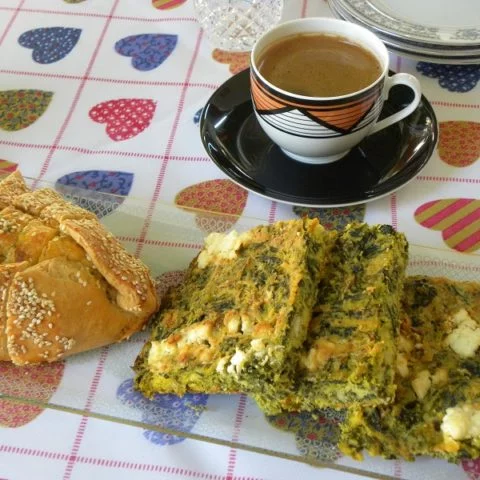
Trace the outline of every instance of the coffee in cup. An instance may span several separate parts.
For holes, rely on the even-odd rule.
[[[338,160],[344,156],[365,137],[406,117],[417,107],[421,97],[419,82],[414,76],[407,74],[388,75],[388,52],[379,38],[363,27],[340,20],[325,18],[305,18],[284,23],[269,31],[257,41],[251,55],[251,88],[255,114],[260,124],[269,137],[291,157],[297,160],[310,163],[324,163]],[[400,111],[378,122],[384,100],[391,86],[404,83],[414,91],[413,101]]]
[[[333,97],[351,93],[367,87],[380,77],[382,70],[380,62],[373,53],[348,39],[337,35],[308,33],[300,33],[283,38],[266,47],[259,55],[257,63],[259,71],[264,78],[280,89],[299,95],[311,97]]]

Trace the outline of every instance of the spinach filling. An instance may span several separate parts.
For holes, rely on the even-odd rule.
[[[450,347],[446,339],[456,325],[453,319],[460,311],[480,325],[480,284],[471,282],[457,282],[441,278],[419,277],[406,278],[402,303],[401,324],[401,347],[399,353],[405,360],[405,368],[398,370],[395,380],[397,388],[393,403],[372,408],[358,406],[350,409],[342,426],[340,448],[344,453],[359,459],[364,449],[372,455],[380,455],[386,458],[402,458],[412,460],[419,455],[428,455],[455,461],[465,458],[476,458],[480,456],[480,437],[451,438],[442,431],[442,425],[448,409],[457,408],[467,405],[478,405],[480,401],[480,358],[477,353],[466,358]],[[429,378],[425,387],[419,390],[414,387],[422,375]]]

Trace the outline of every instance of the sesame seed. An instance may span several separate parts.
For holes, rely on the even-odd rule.
[[[10,306],[10,312],[12,316],[16,317],[13,323],[17,328],[21,328],[21,325],[28,322],[20,334],[20,338],[24,340],[28,339],[32,339],[33,343],[41,348],[43,345],[45,334],[39,334],[37,328],[47,316],[51,315],[51,311],[55,308],[53,302],[48,298],[46,294],[39,294],[35,288],[33,280],[30,276],[27,283],[22,279],[17,279],[12,286],[16,294]]]

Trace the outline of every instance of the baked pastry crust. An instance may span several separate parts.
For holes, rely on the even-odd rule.
[[[0,196],[0,210],[12,204],[13,200],[20,195],[29,191],[29,190],[20,172],[16,171],[1,181]]]
[[[48,189],[29,191],[20,174],[16,172],[0,182],[0,198],[5,202],[0,214],[0,360],[9,360],[18,365],[55,361],[69,355],[123,340],[140,330],[158,307],[159,302],[154,283],[146,266],[127,252],[111,233],[107,231],[93,214],[67,202],[55,191]]]

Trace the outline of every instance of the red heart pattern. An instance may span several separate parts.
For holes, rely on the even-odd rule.
[[[468,167],[477,161],[480,156],[480,123],[468,121],[449,121],[447,122],[440,122],[440,132],[438,150],[439,155],[442,160],[449,165],[456,167]]]
[[[106,123],[106,134],[114,141],[122,141],[127,140],[136,136],[147,128],[151,123],[156,107],[156,102],[150,99],[140,99],[119,99],[106,101],[96,105],[89,111],[89,115],[92,120],[98,123]]]
[[[414,216],[415,220],[421,225],[430,229],[442,232],[442,237],[446,244],[451,248],[461,252],[472,252],[480,248],[480,200],[468,198],[453,198],[430,201],[422,205],[415,211]]]
[[[64,362],[18,367],[8,362],[0,362],[0,393],[14,397],[31,399],[43,402],[48,402],[57,389],[62,379],[65,365]],[[44,410],[41,406],[33,405],[23,405],[4,399],[0,399],[0,425],[11,428],[17,428],[27,424],[33,420]]]
[[[230,52],[219,49],[215,49],[212,53],[212,58],[216,61],[225,64],[229,64],[229,70],[232,74],[236,74],[245,69],[249,67],[250,63],[250,52]]]
[[[211,232],[215,231],[220,232],[224,232],[230,229],[238,220],[234,217],[241,215],[245,207],[248,195],[246,191],[229,180],[225,179],[216,179],[199,183],[188,187],[178,193],[175,199],[175,203],[180,206],[201,210],[196,216],[196,221],[197,225],[202,231]],[[217,215],[220,214],[228,214],[228,216]],[[209,216],[207,212],[212,212]]]
[[[475,459],[473,460],[463,460],[461,463],[462,467],[467,474],[470,479],[473,480],[480,480],[480,459]]]

